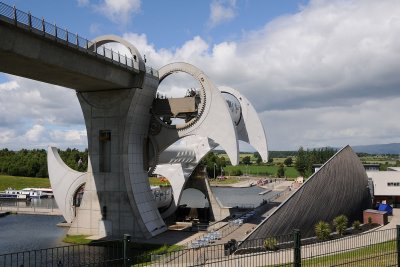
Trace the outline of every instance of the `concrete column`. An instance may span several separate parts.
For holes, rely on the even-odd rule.
[[[149,111],[158,86],[158,79],[151,76],[146,76],[142,88],[138,88],[91,92],[81,92],[77,93],[83,112],[87,129],[88,141],[88,147],[92,168],[89,173],[81,206],[75,219],[70,229],[70,234],[77,234],[104,235],[116,237],[121,237],[125,234],[129,234],[138,239],[149,238],[166,230],[167,229],[159,213],[150,189],[146,167],[147,163],[144,151],[145,141],[148,134],[149,124],[151,116]]]

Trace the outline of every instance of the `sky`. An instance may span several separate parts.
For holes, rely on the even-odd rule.
[[[146,55],[148,65],[157,68],[172,62],[183,61],[193,64],[201,69],[219,86],[230,86],[246,96],[254,106],[264,126],[270,150],[296,150],[301,146],[308,148],[332,146],[379,144],[400,142],[400,127],[398,112],[400,108],[400,23],[400,0],[313,0],[309,1],[285,0],[222,0],[200,1],[171,0],[167,1],[142,0],[0,0],[5,3],[44,19],[88,39],[107,34],[113,34],[121,36],[136,46],[142,55]],[[45,148],[49,145],[82,149],[87,146],[86,133],[82,112],[73,90],[0,73],[0,147],[16,150],[23,148]],[[169,95],[191,86],[191,81],[186,77],[178,75],[169,79],[160,89]]]

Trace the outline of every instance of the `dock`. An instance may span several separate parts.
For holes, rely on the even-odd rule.
[[[272,189],[268,189],[268,190],[263,191],[257,194],[261,195],[264,195],[272,191]]]

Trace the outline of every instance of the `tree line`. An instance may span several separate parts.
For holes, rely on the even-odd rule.
[[[295,167],[300,174],[304,177],[306,178],[308,177],[314,172],[313,165],[318,164],[323,164],[333,156],[337,151],[337,149],[328,147],[309,150],[304,150],[303,147],[300,147],[297,153],[295,164]]]
[[[35,149],[31,150],[23,149],[16,151],[9,150],[6,148],[0,150],[0,175],[5,175],[31,177],[48,178],[47,157],[46,149]],[[88,150],[82,151],[68,148],[65,150],[59,150],[59,154],[68,167],[78,171],[87,171],[88,154]]]

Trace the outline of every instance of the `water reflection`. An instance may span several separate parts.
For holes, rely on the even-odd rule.
[[[25,215],[20,214],[16,215],[10,215],[0,218],[0,254],[4,254],[13,252],[30,250],[64,245],[66,244],[61,241],[66,234],[67,228],[58,227],[56,224],[63,221],[62,216],[31,215]]]

